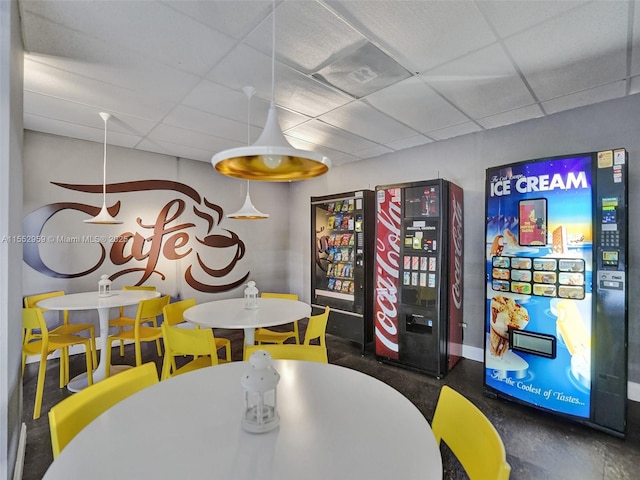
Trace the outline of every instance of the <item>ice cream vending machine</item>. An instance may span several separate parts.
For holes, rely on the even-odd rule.
[[[441,378],[458,362],[462,353],[463,247],[463,190],[445,179],[376,187],[376,237],[374,322],[375,350],[378,360],[410,368]]]
[[[623,437],[626,425],[627,384],[627,207],[628,157],[626,149],[612,150],[539,159],[489,168],[486,172],[486,233],[485,394],[527,404],[595,427]]]

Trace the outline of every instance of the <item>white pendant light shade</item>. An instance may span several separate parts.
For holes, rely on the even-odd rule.
[[[215,169],[222,174],[233,177],[264,181],[295,181],[309,179],[325,174],[331,166],[330,160],[321,154],[315,152],[296,149],[289,144],[281,130],[278,121],[276,108],[272,105],[269,110],[268,117],[263,132],[256,142],[252,146],[234,148],[218,153],[212,157],[212,163]]]
[[[251,180],[279,182],[305,180],[325,174],[331,166],[330,160],[325,156],[316,152],[296,149],[287,141],[280,127],[274,102],[275,52],[275,0],[272,0],[272,82],[271,103],[264,130],[258,139],[253,145],[225,150],[213,156],[211,161],[214,168],[223,175]]]
[[[84,223],[109,225],[110,224],[122,224],[123,222],[116,219],[112,216],[109,213],[106,206],[106,166],[107,134],[107,123],[111,116],[109,113],[100,112],[100,115],[104,122],[104,138],[103,161],[103,204],[101,210],[95,217],[85,220]]]
[[[237,211],[233,213],[225,215],[229,218],[243,220],[252,220],[265,219],[269,218],[269,214],[263,213],[256,209],[252,203],[250,198],[249,189],[249,181],[247,181],[247,191],[244,203],[242,207]]]

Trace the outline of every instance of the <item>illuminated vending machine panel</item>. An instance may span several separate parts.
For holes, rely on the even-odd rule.
[[[323,310],[328,305],[331,309],[326,332],[360,343],[363,355],[367,343],[371,342],[373,333],[372,306],[373,298],[372,280],[373,272],[373,225],[374,191],[365,190],[311,198],[312,237],[314,257],[312,265],[312,306],[315,314]]]
[[[486,250],[485,393],[514,400],[569,417],[618,434],[623,434],[626,416],[626,288],[625,269],[626,254],[627,154],[623,149],[533,160],[488,169],[486,175]]]

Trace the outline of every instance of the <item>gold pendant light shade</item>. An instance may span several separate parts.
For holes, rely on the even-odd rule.
[[[219,173],[236,178],[265,181],[295,181],[309,179],[325,174],[331,165],[328,158],[318,153],[296,149],[289,144],[280,129],[278,122],[276,107],[272,106],[269,110],[268,117],[262,134],[253,145],[226,150],[213,156],[212,161],[213,166]]]

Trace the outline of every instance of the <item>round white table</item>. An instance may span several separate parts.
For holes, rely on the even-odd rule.
[[[429,424],[417,408],[399,392],[381,381],[357,371],[334,365],[290,360],[280,360],[273,362],[281,377],[277,392],[280,423],[276,429],[262,434],[246,433],[241,427],[244,405],[240,377],[248,366],[248,362],[234,362],[206,368],[171,378],[139,392],[112,407],[81,431],[64,449],[45,474],[44,480],[93,479],[154,479],[295,480],[347,479],[352,480],[417,480],[442,479],[442,464],[439,450]]]
[[[98,312],[99,318],[101,349],[108,344],[110,308],[139,304],[140,300],[158,297],[160,293],[156,291],[128,290],[115,290],[110,297],[99,297],[97,291],[63,295],[42,300],[37,303],[37,307],[50,310],[91,310],[95,308]],[[98,365],[93,373],[93,381],[97,382],[106,378],[107,367],[106,360],[106,354],[101,354]],[[67,387],[69,391],[76,392],[81,390],[87,386],[87,375],[84,373],[72,378]],[[110,366],[110,374],[114,374],[131,367],[126,365]]]
[[[192,323],[209,328],[244,329],[245,345],[255,345],[255,329],[261,327],[267,327],[286,324],[311,316],[311,306],[303,302],[294,300],[275,298],[258,298],[258,309],[245,309],[243,298],[234,298],[203,303],[187,309],[184,313],[184,319]]]

